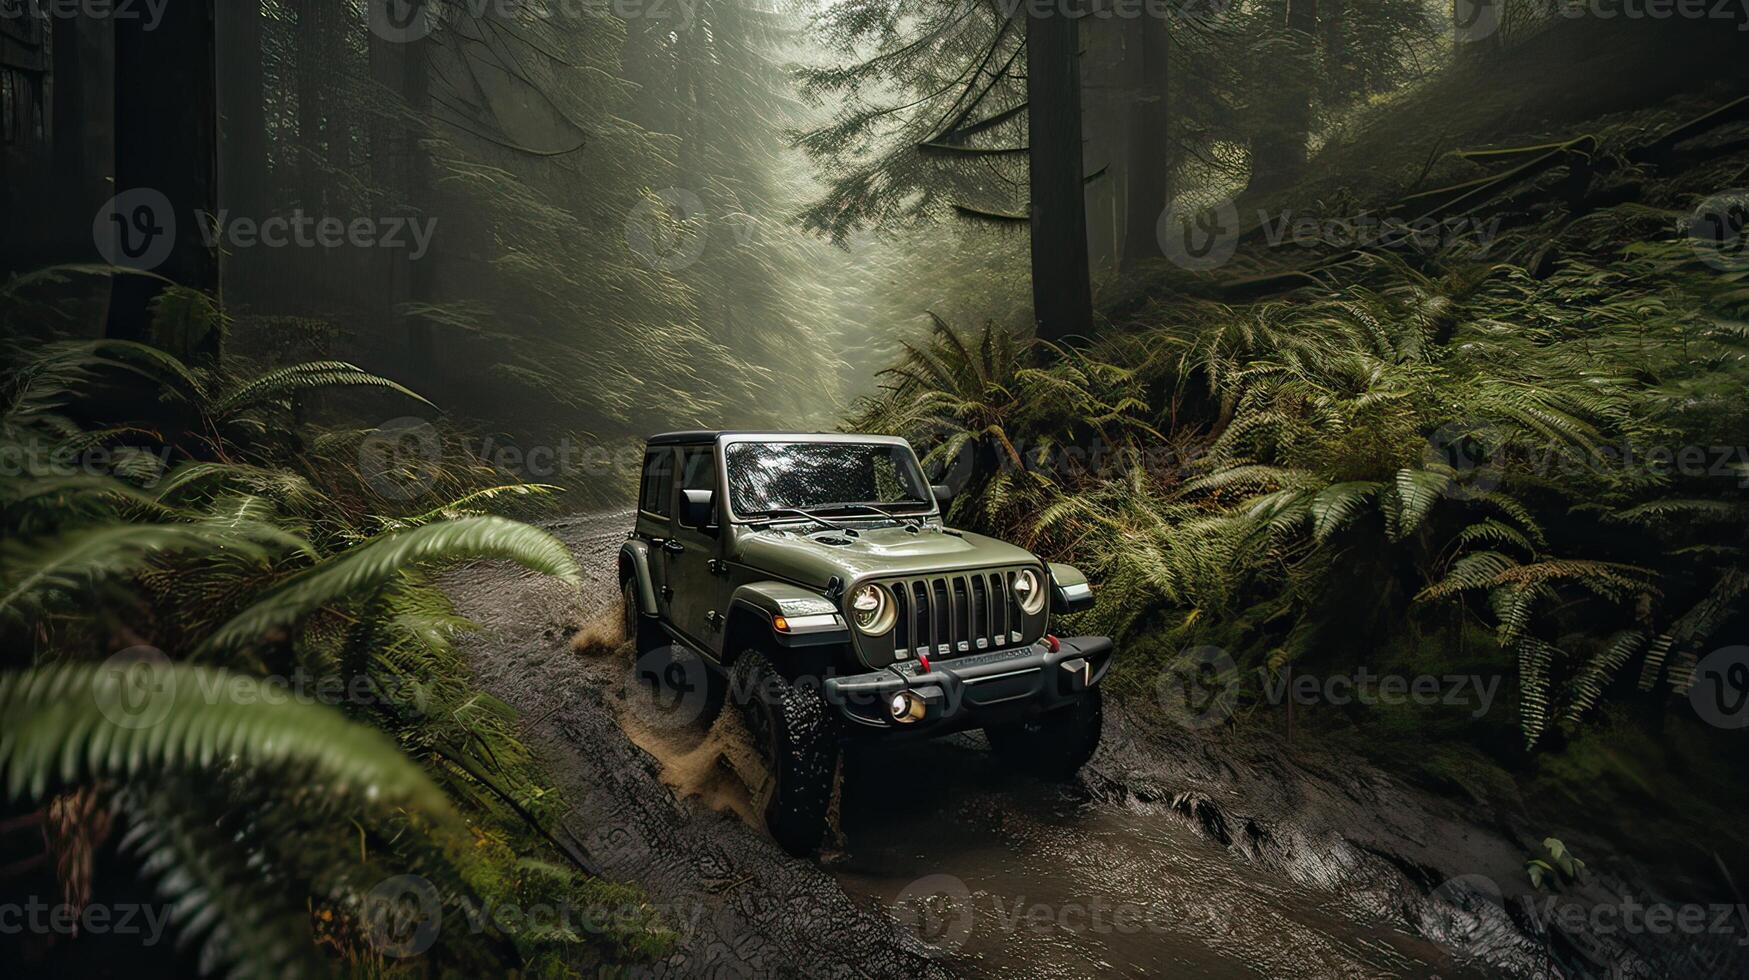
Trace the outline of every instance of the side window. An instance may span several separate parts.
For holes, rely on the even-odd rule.
[[[669,448],[649,450],[646,454],[643,466],[639,507],[640,511],[666,519],[670,515],[672,494],[673,468],[673,452]]]
[[[681,490],[715,490],[717,486],[715,475],[715,464],[714,453],[711,447],[689,447],[681,450]],[[717,522],[714,511],[709,523]]]

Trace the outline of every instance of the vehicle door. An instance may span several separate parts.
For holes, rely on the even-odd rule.
[[[635,536],[649,544],[648,570],[657,606],[655,610],[645,610],[667,616],[669,590],[666,586],[666,563],[662,549],[670,536],[674,494],[673,490],[676,452],[672,446],[647,448],[641,473],[639,499],[634,530]]]
[[[713,445],[680,447],[671,532],[664,548],[666,581],[671,591],[669,614],[671,625],[711,655],[719,655],[728,577],[720,572],[724,534],[721,527],[721,491]],[[716,492],[718,501],[709,514],[696,524],[688,521],[684,502],[686,489]]]

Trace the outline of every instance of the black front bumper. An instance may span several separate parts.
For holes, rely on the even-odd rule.
[[[1067,705],[1100,682],[1109,666],[1114,645],[1107,637],[1072,637],[1058,639],[1059,648],[1053,652],[1044,640],[1027,647],[936,661],[926,673],[914,662],[901,663],[892,669],[827,679],[822,687],[826,701],[837,709],[851,730],[900,732],[930,735],[1021,719]],[[894,696],[908,692],[925,705],[922,718],[906,723],[895,721],[889,706]]]

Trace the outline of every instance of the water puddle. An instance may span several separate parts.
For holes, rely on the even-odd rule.
[[[849,893],[886,906],[957,971],[972,976],[1038,978],[1105,976],[1162,977],[1467,977],[1435,946],[1383,923],[1357,922],[1344,912],[1338,896],[1297,886],[1246,865],[1166,812],[1089,802],[1064,789],[1010,774],[970,736],[906,746],[856,765],[843,804],[844,855],[831,869]]]
[[[851,896],[882,906],[961,975],[992,978],[1169,977],[1469,978],[1483,975],[1460,968],[1436,946],[1381,921],[1360,920],[1337,894],[1298,885],[1249,866],[1163,809],[1086,800],[1069,788],[1039,782],[1006,770],[973,735],[858,752],[847,758],[836,835],[821,862]],[[662,781],[677,794],[756,826],[769,779],[734,710],[724,710],[707,730],[674,724],[661,695],[642,684],[609,627],[590,627],[577,647],[596,667],[627,736],[659,763]]]

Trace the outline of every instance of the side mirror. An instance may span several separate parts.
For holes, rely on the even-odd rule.
[[[682,491],[683,495],[681,522],[687,526],[703,529],[710,525],[714,514],[715,492],[711,490],[688,489]]]
[[[947,484],[931,485],[931,492],[939,508],[945,513],[954,497],[953,491]]]

